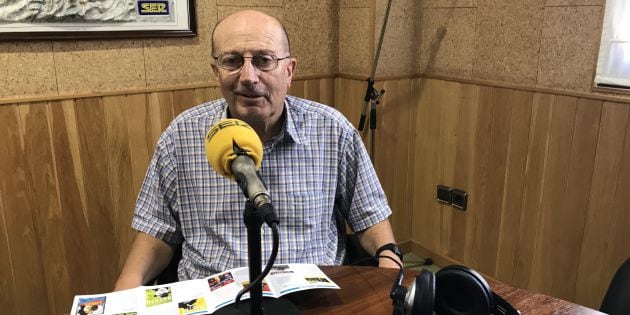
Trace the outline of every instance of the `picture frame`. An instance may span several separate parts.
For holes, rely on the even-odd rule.
[[[165,37],[192,37],[197,35],[197,30],[194,0],[104,0],[82,1],[56,0],[27,0],[23,5],[8,1],[0,4],[0,41],[19,40],[111,39]]]

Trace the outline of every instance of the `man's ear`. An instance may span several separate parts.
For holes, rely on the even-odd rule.
[[[295,70],[296,72],[297,66],[297,61],[295,58],[291,57],[289,61],[287,66],[286,71],[288,82],[288,87],[292,86],[291,85],[291,83]]]
[[[212,70],[216,80],[219,80],[219,70],[215,63],[213,62],[212,61],[211,66]]]

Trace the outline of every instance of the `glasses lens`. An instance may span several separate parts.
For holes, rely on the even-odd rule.
[[[223,68],[227,70],[237,70],[241,68],[243,64],[244,60],[242,56],[234,54],[224,54],[219,56],[218,61],[219,65]]]
[[[267,71],[275,69],[277,65],[277,60],[274,56],[270,55],[257,55],[252,57],[252,62],[256,68],[263,71]]]

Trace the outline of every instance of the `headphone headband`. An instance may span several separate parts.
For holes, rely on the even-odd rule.
[[[486,280],[477,272],[464,266],[458,265],[452,265],[443,268],[435,274],[427,270],[422,270],[419,275],[415,277],[414,281],[409,289],[402,286],[402,271],[398,276],[390,295],[393,301],[395,315],[403,314],[422,315],[432,315],[434,310],[437,315],[475,314],[484,315],[488,314],[505,315],[520,315],[519,311],[514,308],[511,304],[497,294],[492,292]]]

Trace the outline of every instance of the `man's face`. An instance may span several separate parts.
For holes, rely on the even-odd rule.
[[[278,60],[278,67],[272,70],[262,71],[254,66],[252,57],[263,54],[283,58],[290,56],[282,28],[275,21],[266,17],[241,15],[229,17],[220,24],[215,31],[214,44],[215,49],[213,53],[215,57],[224,54],[232,54],[245,57],[243,65],[240,70],[232,71],[223,69],[217,65],[216,61],[212,64],[213,70],[219,81],[223,96],[227,101],[232,117],[241,119],[251,124],[259,123],[276,124],[283,113],[284,99],[290,86],[291,80],[297,62],[292,58]]]

